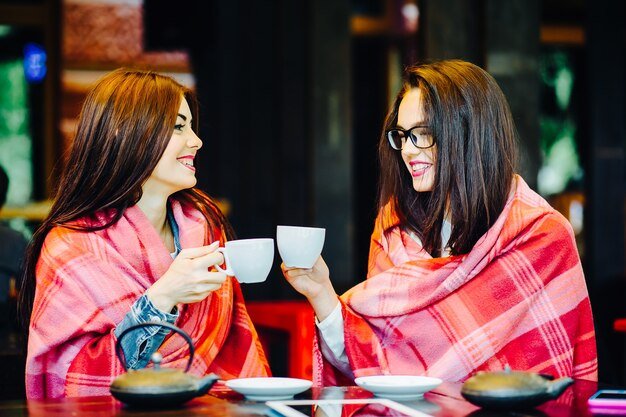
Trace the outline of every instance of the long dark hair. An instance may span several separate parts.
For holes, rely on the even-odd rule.
[[[449,60],[409,67],[405,73],[405,81],[386,119],[379,144],[379,159],[381,171],[379,187],[379,210],[389,204],[399,219],[401,226],[416,233],[421,239],[424,249],[434,256],[440,255],[442,222],[448,205],[452,224],[452,232],[448,244],[453,255],[468,253],[482,235],[492,226],[504,207],[513,181],[517,156],[517,136],[512,116],[506,98],[491,75],[471,63],[457,60]],[[408,91],[416,88],[420,90],[425,113],[436,144],[434,189],[429,192],[415,192],[400,153],[390,147],[385,136],[385,131],[396,126],[400,102]]]
[[[189,103],[193,118],[193,130],[198,131],[197,102],[192,92],[172,79],[154,72],[126,69],[118,69],[101,78],[87,96],[82,108],[76,134],[62,172],[50,213],[33,236],[25,257],[23,278],[20,290],[19,315],[24,326],[28,325],[35,295],[36,281],[36,267],[45,238],[53,227],[62,226],[86,232],[104,229],[114,224],[122,217],[125,210],[138,202],[142,195],[142,185],[155,168],[170,140],[180,104],[183,96]],[[221,229],[229,240],[234,235],[231,227],[215,203],[205,194],[199,190],[191,188],[176,193],[171,197],[194,206],[201,211],[207,221],[209,231]],[[105,220],[92,227],[82,226],[74,220],[90,215],[95,221],[95,213],[104,214]]]

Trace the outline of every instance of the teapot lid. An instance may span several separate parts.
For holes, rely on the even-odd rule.
[[[471,395],[486,395],[484,396],[511,397],[533,395],[543,392],[547,389],[548,383],[545,377],[535,373],[517,371],[513,371],[507,366],[504,371],[480,372],[467,380],[462,387],[462,392]]]
[[[130,370],[126,373],[121,375],[114,380],[110,387],[112,391],[141,394],[156,394],[175,393],[193,391],[197,390],[196,378],[191,375],[186,373],[179,369],[163,368],[159,366],[163,356],[158,352],[154,352],[151,359],[156,367],[152,368],[147,368],[136,370]]]

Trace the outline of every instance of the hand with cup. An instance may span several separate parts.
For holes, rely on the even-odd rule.
[[[212,267],[223,263],[225,257],[217,250],[220,243],[216,241],[209,245],[195,248],[182,249],[169,268],[145,293],[156,308],[164,312],[170,312],[176,304],[188,304],[201,301],[214,291],[221,287],[227,276],[222,272],[211,271]]]
[[[164,312],[170,312],[176,304],[188,304],[198,302],[205,298],[212,292],[220,288],[228,276],[235,276],[240,283],[262,282],[267,278],[273,262],[274,250],[274,240],[270,239],[247,239],[228,241],[225,247],[218,247],[219,242],[214,242],[210,245],[196,248],[183,249],[175,259],[166,273],[149,288],[146,293],[151,302],[160,310]],[[218,266],[226,261],[226,271]]]
[[[226,242],[225,246],[216,250],[224,254],[226,269],[222,269],[219,265],[215,265],[217,270],[230,276],[234,276],[240,283],[257,283],[265,281],[272,267],[274,255],[274,240],[270,238],[261,238],[257,239],[247,239],[235,240]]]
[[[277,243],[279,252],[283,261],[281,268],[284,276],[293,288],[307,298],[314,310],[317,317],[320,321],[327,317],[337,305],[338,298],[330,280],[328,268],[320,254],[324,243],[325,235],[325,229],[321,228],[290,226],[277,226]]]

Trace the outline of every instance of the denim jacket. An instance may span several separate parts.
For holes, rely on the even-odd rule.
[[[128,369],[139,369],[145,367],[148,363],[153,353],[157,351],[170,331],[170,330],[163,327],[155,326],[147,326],[133,331],[122,339],[121,345],[126,359]],[[134,304],[131,309],[117,326],[114,332],[116,337],[119,338],[123,331],[136,324],[148,322],[165,322],[174,324],[180,314],[175,306],[171,313],[164,313],[154,306],[144,293]],[[174,236],[175,250],[171,257],[176,257],[180,251],[179,230],[171,210],[168,205],[167,216]]]

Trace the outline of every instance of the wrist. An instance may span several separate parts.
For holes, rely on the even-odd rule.
[[[176,304],[176,303],[171,300],[166,294],[161,294],[155,290],[151,287],[145,293],[147,297],[154,306],[155,307],[162,312],[166,313],[170,313]]]
[[[327,318],[329,316],[339,303],[338,295],[331,289],[320,294],[313,298],[310,298],[309,301],[315,313],[315,315],[320,322]]]

